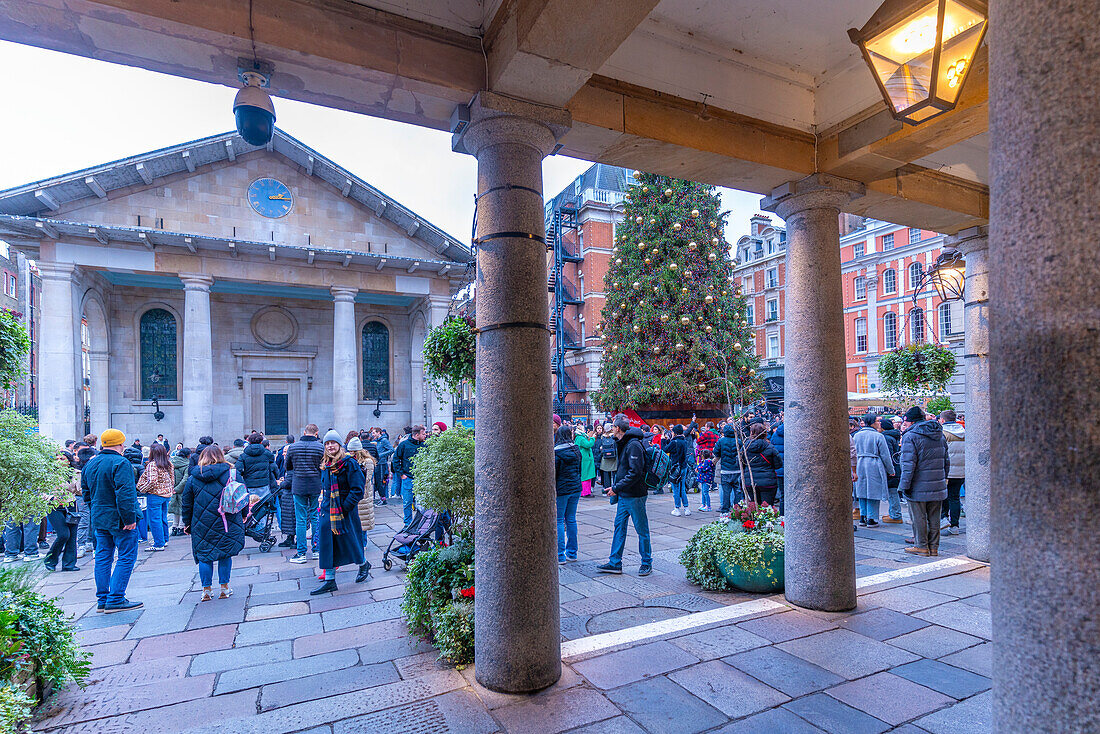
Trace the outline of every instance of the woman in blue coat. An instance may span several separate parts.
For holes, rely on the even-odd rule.
[[[363,549],[363,532],[357,509],[365,490],[365,476],[358,462],[345,451],[342,439],[335,431],[330,430],[325,436],[325,453],[321,464],[322,482],[319,504],[320,520],[318,549],[320,567],[324,574],[324,583],[310,594],[315,595],[337,591],[335,572],[339,566],[354,563],[360,568],[355,583],[363,582],[369,577],[370,563],[365,560]]]
[[[232,595],[229,584],[233,557],[243,549],[245,537],[243,523],[239,513],[220,515],[219,508],[222,492],[230,477],[230,466],[218,445],[211,445],[203,450],[196,465],[186,483],[181,496],[181,508],[185,532],[191,535],[193,556],[198,566],[203,589],[202,601],[212,600],[212,586],[213,564],[217,561],[219,581],[221,588],[219,598],[225,599]]]

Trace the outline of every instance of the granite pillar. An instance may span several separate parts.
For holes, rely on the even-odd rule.
[[[214,278],[204,274],[187,274],[181,273],[179,277],[184,284],[183,349],[182,399],[183,435],[179,438],[187,445],[196,445],[200,436],[213,436],[213,375],[210,289]]]
[[[993,657],[993,731],[998,732],[1100,732],[1100,504],[1100,254],[1097,243],[1100,197],[1097,181],[1100,120],[1100,36],[1096,24],[1100,3],[1080,0],[1003,0],[989,4],[990,224],[989,285],[991,457],[991,533]]]
[[[546,291],[546,251],[543,212],[542,160],[570,123],[567,113],[481,92],[470,106],[470,124],[454,138],[454,149],[476,156],[478,163],[478,204],[475,236],[478,242],[476,305],[477,322],[476,489],[476,678],[486,688],[511,693],[534,691],[555,683],[561,674],[551,397],[549,312]]]
[[[76,268],[74,264],[38,261],[38,269],[42,279],[41,304],[42,311],[39,338],[39,429],[42,434],[62,443],[69,438],[76,438],[83,433],[77,427],[81,403],[77,386],[79,372],[77,370],[79,335],[74,307],[73,287]]]
[[[91,376],[91,410],[90,421],[92,433],[98,434],[110,427],[109,387],[110,362],[108,353],[104,351],[100,352],[89,352]]]
[[[965,499],[967,556],[987,563],[990,559],[990,410],[989,353],[989,318],[988,227],[977,227],[964,230],[947,241],[947,245],[957,248],[965,257],[964,336],[965,413]]]
[[[788,602],[811,609],[837,611],[852,609],[856,604],[854,541],[851,523],[852,483],[850,470],[842,288],[838,217],[842,206],[863,193],[863,185],[824,174],[817,174],[779,187],[760,203],[763,210],[775,212],[785,220],[787,229],[785,381],[785,416],[787,424],[785,459],[785,594]]]
[[[334,299],[333,340],[333,426],[342,437],[350,430],[359,428],[358,421],[358,371],[356,367],[357,348],[354,305],[357,289],[348,287],[335,286],[330,289]]]

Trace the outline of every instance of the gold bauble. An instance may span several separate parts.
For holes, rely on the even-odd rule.
[[[659,249],[655,247],[654,247],[651,252],[651,254],[655,256],[659,254]]]
[[[723,313],[723,310],[720,308],[717,309],[717,314],[720,315]]]
[[[719,238],[715,237],[713,238],[712,239],[712,244],[716,246],[720,244],[720,242]]]
[[[728,296],[728,291],[724,289],[723,289],[721,293],[723,297]]]
[[[740,297],[742,294],[742,290],[739,286],[735,291],[736,296]]]
[[[696,251],[696,250],[698,246],[696,242],[692,241],[690,243],[689,241],[688,249],[693,252]]]
[[[670,188],[666,188],[664,192],[665,196],[672,196],[673,192],[674,191]]]
[[[618,343],[614,345],[612,345],[612,351],[618,351],[619,347]]]
[[[622,265],[622,260],[621,258],[617,258],[615,262],[616,265]]]
[[[643,186],[642,189],[643,193],[648,193],[649,191],[649,187],[647,186]]]
[[[653,289],[654,293],[656,293],[659,291],[659,287],[658,286],[654,286]]]
[[[629,193],[626,193],[624,196],[624,200],[629,201],[631,200],[631,197]]]
[[[691,216],[694,218],[698,218],[700,215],[700,213],[698,209],[693,209],[691,212]]]
[[[682,351],[685,349],[685,345],[681,342],[678,342],[675,346],[676,350],[678,351]]]
[[[702,314],[698,314],[696,320],[701,323],[702,322],[704,318]]]
[[[640,328],[637,324],[632,327],[632,331],[635,333],[640,333]]]
[[[754,369],[750,369],[748,372],[749,376],[755,376],[756,373]]]
[[[640,216],[637,216],[635,220],[638,225],[642,224],[643,220],[644,219]]]
[[[641,286],[640,282],[634,282],[631,287],[635,290],[640,290]]]
[[[661,350],[659,346],[654,346],[652,349],[652,350],[655,354],[659,354]]]
[[[628,390],[632,390],[633,389],[633,385],[626,385],[626,389]]]
[[[690,324],[690,317],[686,316],[682,316],[680,320],[681,324],[686,326]]]
[[[639,170],[634,170],[632,175],[636,178],[640,178],[641,174],[643,173]]]
[[[644,259],[644,263],[647,265],[649,265],[652,263],[651,259],[647,257],[647,258]]]
[[[734,345],[734,349],[739,352],[742,348],[741,342],[737,342]]]
[[[709,334],[712,333],[713,330],[711,326],[709,325],[708,324],[705,328],[705,332]]]
[[[683,276],[687,279],[691,279],[693,276],[693,272],[689,270],[683,273]]]
[[[678,232],[682,229],[682,225],[678,222],[677,222],[673,224],[673,230]]]
[[[705,303],[709,304],[713,303],[713,299],[714,300],[712,296],[708,294],[704,299]]]
[[[714,286],[712,283],[709,283],[707,284],[708,290],[714,290]]]
[[[742,365],[740,369],[743,372],[747,371],[747,367],[744,365]]]
[[[661,322],[664,323],[668,321],[670,317],[666,314],[661,314],[660,319]]]
[[[670,270],[677,270],[678,266],[675,262],[671,262],[668,266]]]
[[[688,292],[688,288],[684,287],[683,287],[681,291],[681,292],[683,295],[687,295],[689,291]]]
[[[705,383],[699,383],[696,387],[701,392],[706,390],[706,386]]]
[[[711,221],[709,224],[709,226],[713,229],[715,229],[717,227],[717,223],[715,221]]]
[[[620,290],[621,285],[619,282],[615,282],[613,285],[614,289],[618,290],[619,288]]]
[[[637,306],[640,308],[644,308],[647,302],[643,299],[637,302]]]
[[[748,325],[746,320],[742,320],[741,322],[741,326],[744,327],[745,327]]]
[[[705,371],[706,368],[704,363],[699,363],[696,368],[700,371]]]
[[[707,258],[709,262],[714,262],[717,258],[716,254],[712,252],[713,253],[709,253]]]
[[[622,374],[622,370],[620,369],[616,371],[616,376],[621,376]]]
[[[638,245],[638,250],[640,251],[644,251],[647,245],[643,242],[639,242]]]
[[[649,222],[651,225],[656,224],[656,219],[654,218],[650,218]]]

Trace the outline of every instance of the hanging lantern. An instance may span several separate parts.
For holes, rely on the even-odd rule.
[[[942,301],[946,302],[962,300],[964,296],[965,274],[965,262],[960,252],[952,248],[945,248],[937,258],[928,276]]]
[[[886,0],[861,29],[849,29],[849,39],[859,47],[893,116],[906,123],[915,125],[954,109],[988,25],[988,3],[983,0]]]

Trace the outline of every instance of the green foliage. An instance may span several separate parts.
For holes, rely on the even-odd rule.
[[[878,364],[878,370],[883,390],[894,394],[900,398],[904,398],[923,393],[943,393],[956,368],[956,360],[954,354],[948,349],[937,344],[925,343],[923,344],[911,344],[891,351],[881,357]]]
[[[432,329],[425,340],[424,347],[424,358],[428,376],[436,393],[442,397],[440,385],[450,394],[459,393],[464,382],[474,383],[475,376],[476,340],[470,324],[466,318],[456,316],[449,318],[440,326]]]
[[[750,403],[759,390],[753,332],[744,321],[746,304],[733,281],[733,261],[723,234],[727,212],[720,211],[720,200],[715,187],[656,175],[635,172],[636,184],[630,187],[621,224],[617,225],[613,260],[604,281],[606,300],[600,330],[606,347],[601,367],[601,389],[594,394],[595,404],[605,411],[647,404]]]
[[[679,560],[686,570],[687,579],[709,590],[728,590],[732,588],[719,567],[720,563],[750,568],[762,566],[767,548],[780,553],[784,547],[783,523],[776,508],[744,501],[733,508],[730,521],[717,520],[700,528],[690,540]]]
[[[0,309],[0,389],[9,390],[15,388],[26,374],[26,356],[30,349],[30,340],[25,327],[19,322],[17,313],[9,309]]]
[[[685,568],[688,581],[700,585],[703,589],[715,591],[729,590],[733,588],[727,581],[715,561],[715,554],[719,546],[728,544],[730,536],[740,534],[737,528],[722,521],[715,521],[699,529],[693,536],[680,556],[679,561]]]
[[[8,633],[0,646],[4,656],[0,660],[0,685],[10,682],[20,673],[35,670],[38,677],[48,684],[57,687],[71,680],[82,686],[90,671],[90,655],[81,649],[75,640],[71,618],[67,618],[53,599],[47,599],[34,590],[35,580],[27,567],[0,570],[0,616]]]
[[[26,722],[30,717],[32,708],[35,702],[20,686],[10,683],[0,686],[0,731],[15,734],[27,731]]]
[[[473,662],[474,658],[474,604],[469,601],[455,600],[432,614],[435,633],[435,643],[440,651],[440,656],[459,666],[464,666]]]
[[[11,521],[20,523],[29,518],[41,518],[51,510],[70,501],[65,488],[73,474],[68,465],[57,458],[60,450],[59,445],[37,433],[36,423],[12,410],[2,410],[0,414],[0,523]]]
[[[761,566],[764,562],[765,551],[769,548],[775,552],[782,552],[784,548],[784,534],[773,530],[760,532],[742,532],[732,535],[727,543],[719,543],[715,549],[715,562],[745,568],[753,568]]]
[[[929,400],[926,406],[928,412],[934,415],[936,415],[945,410],[954,410],[955,408],[954,404],[949,396],[940,396]]]
[[[434,637],[433,615],[454,600],[454,590],[473,586],[473,570],[474,550],[472,541],[460,540],[447,548],[435,548],[419,553],[410,565],[406,575],[402,611],[411,630],[427,637]]]
[[[427,440],[412,460],[416,479],[415,487],[418,504],[426,508],[450,512],[456,533],[472,537],[474,512],[474,435],[472,431],[457,426]]]

